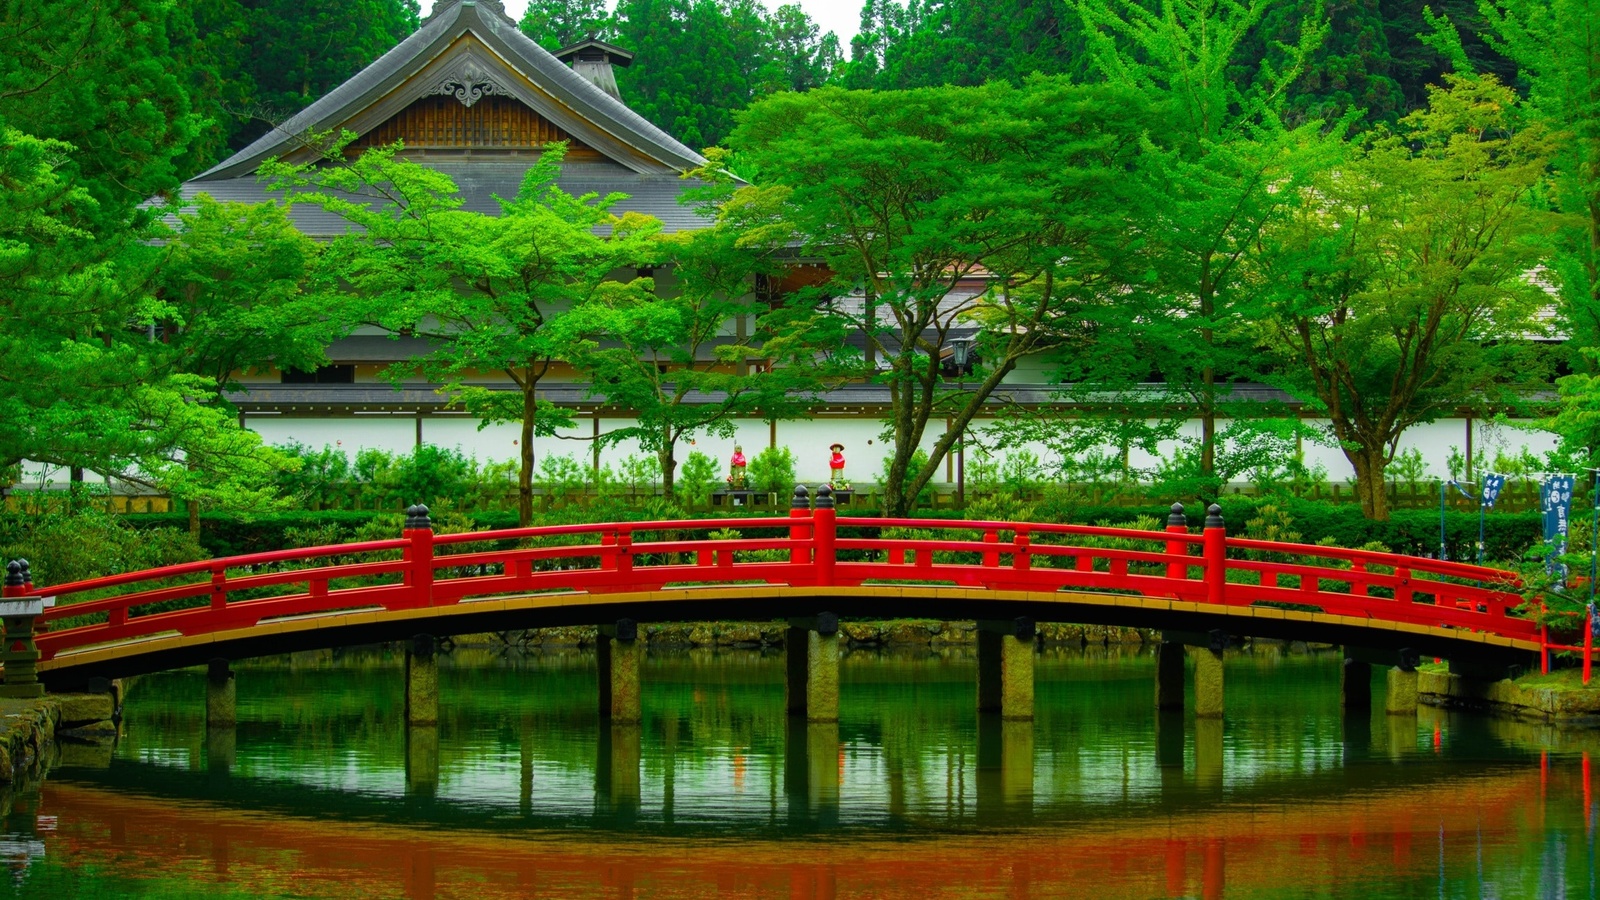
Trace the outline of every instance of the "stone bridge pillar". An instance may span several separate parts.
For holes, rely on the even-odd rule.
[[[1194,714],[1199,719],[1222,718],[1225,707],[1223,653],[1231,638],[1226,633],[1217,630],[1205,634],[1169,631],[1163,633],[1163,640],[1157,651],[1156,705],[1158,710],[1182,710],[1184,705],[1184,658],[1186,650],[1194,659]]]
[[[1157,647],[1157,664],[1155,705],[1158,710],[1183,710],[1185,703],[1184,693],[1185,681],[1185,657],[1183,644],[1173,641],[1163,640]]]
[[[237,722],[235,673],[231,671],[229,660],[219,658],[210,660],[207,673],[206,724],[208,730],[227,729],[235,728]]]
[[[405,701],[407,725],[436,726],[439,720],[438,654],[438,643],[434,635],[418,634],[407,644],[405,659]]]
[[[991,714],[979,713],[977,739],[977,802],[980,816],[992,813],[1010,818],[1026,817],[1031,813],[1034,787],[1035,724],[1027,719],[1007,719]]]
[[[1387,672],[1386,712],[1391,715],[1416,715],[1418,707],[1418,674],[1416,669],[1419,659],[1416,651],[1408,648],[1399,651],[1399,663]]]
[[[439,729],[437,724],[408,724],[405,731],[405,779],[407,796],[423,799],[431,799],[436,795],[439,781]]]
[[[791,823],[836,824],[839,812],[841,771],[840,762],[839,727],[836,720],[827,722],[811,721],[800,715],[789,715],[786,726],[784,764],[784,783]]]
[[[643,720],[640,693],[640,678],[644,648],[639,639],[637,622],[630,619],[620,619],[613,625],[600,626],[597,642],[597,653],[599,692],[599,710],[602,717],[609,718],[612,725],[637,725]]]
[[[640,724],[601,723],[597,751],[596,786],[596,813],[630,818],[637,814],[641,800],[641,759],[642,737]]]
[[[1008,720],[1032,720],[1034,716],[1034,670],[1036,626],[1033,618],[1019,617],[1012,620],[985,620],[977,622],[978,654],[978,708],[980,712],[994,712]]]
[[[824,611],[815,616],[790,619],[785,639],[786,675],[785,683],[786,707],[791,716],[803,716],[809,722],[837,722],[839,702],[839,631],[837,615]]]
[[[1369,714],[1372,704],[1371,667],[1370,663],[1353,658],[1347,653],[1342,663],[1340,685],[1340,706],[1349,715]]]

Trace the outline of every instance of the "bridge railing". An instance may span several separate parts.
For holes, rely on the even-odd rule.
[[[1192,533],[1178,505],[1164,532],[1064,524],[859,517],[838,521],[825,487],[812,503],[800,489],[789,517],[560,525],[436,536],[425,507],[412,507],[400,539],[269,552],[180,565],[51,587],[7,586],[7,597],[115,594],[57,605],[37,617],[47,630],[37,641],[44,659],[73,649],[167,634],[191,635],[247,628],[272,620],[356,610],[392,610],[451,605],[475,598],[563,592],[607,593],[728,584],[819,586],[922,584],[1036,592],[1097,591],[1229,606],[1314,610],[1389,622],[1451,627],[1535,640],[1539,633],[1533,621],[1512,614],[1521,600],[1516,575],[1501,570],[1385,553],[1227,537],[1218,507],[1212,506],[1201,534]]]

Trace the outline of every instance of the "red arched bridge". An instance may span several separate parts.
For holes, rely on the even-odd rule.
[[[1165,532],[1062,524],[851,517],[837,521],[827,489],[818,492],[816,510],[801,487],[790,517],[579,524],[436,535],[424,507],[412,507],[400,538],[235,556],[46,587],[33,586],[14,564],[4,595],[9,626],[20,612],[36,611],[37,678],[54,687],[223,659],[412,637],[624,621],[761,620],[834,614],[852,617],[927,616],[1017,622],[1017,637],[1032,637],[1032,620],[1151,627],[1179,633],[1305,640],[1497,665],[1532,661],[1549,643],[1534,620],[1519,615],[1521,584],[1509,571],[1395,554],[1229,537],[1214,506],[1199,533],[1192,533],[1178,505]],[[7,633],[7,682],[29,680],[25,633]]]

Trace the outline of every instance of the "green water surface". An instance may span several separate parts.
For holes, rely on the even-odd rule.
[[[1221,722],[1153,711],[1154,656],[1138,651],[1045,651],[1038,659],[1035,722],[1000,722],[974,713],[976,662],[969,652],[852,652],[842,660],[840,723],[816,726],[785,716],[781,655],[748,651],[652,653],[643,667],[643,725],[615,728],[599,717],[592,653],[531,654],[461,646],[441,659],[441,722],[435,730],[404,728],[401,653],[370,648],[237,663],[238,727],[207,732],[203,670],[144,676],[129,687],[122,733],[112,749],[70,748],[39,789],[16,798],[1,845],[17,896],[511,897],[515,896],[1094,897],[1595,897],[1595,808],[1588,757],[1600,744],[1586,733],[1426,709],[1413,718],[1371,714],[1343,716],[1337,701],[1340,655],[1267,648],[1229,655],[1226,664],[1227,715]]]

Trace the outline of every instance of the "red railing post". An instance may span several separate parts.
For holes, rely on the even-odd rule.
[[[999,551],[985,550],[981,556],[982,566],[992,568],[999,566]],[[999,544],[999,537],[997,529],[986,529],[981,541],[986,544]]]
[[[1226,532],[1221,508],[1217,503],[1208,507],[1203,534],[1203,554],[1205,561],[1204,573],[1208,603],[1220,605],[1225,603],[1226,568]]]
[[[419,606],[432,606],[434,576],[434,534],[428,507],[419,503],[407,509],[402,537],[410,542],[404,553],[404,558],[409,564],[406,570],[405,583],[411,587],[410,601]]]
[[[631,573],[633,569],[633,558],[631,550],[632,541],[631,526],[627,525],[620,525],[616,537],[616,548],[615,553],[616,569],[619,574]]]
[[[810,521],[811,517],[810,500],[807,488],[802,484],[797,484],[794,489],[789,517],[797,522],[790,527],[789,537],[791,542],[790,563],[794,565],[808,564],[810,560],[810,549],[799,545],[810,537]]]
[[[8,599],[25,597],[28,590],[21,561],[10,561],[7,567],[7,573],[3,585],[0,589],[0,597]]]
[[[1590,682],[1591,675],[1595,617],[1594,605],[1590,605],[1587,610],[1584,628],[1584,653],[1582,673],[1582,683],[1586,685]]]
[[[1166,544],[1166,554],[1175,559],[1167,565],[1167,578],[1172,579],[1186,579],[1188,568],[1188,542],[1169,540]],[[1165,531],[1170,534],[1187,534],[1188,527],[1183,505],[1175,501],[1171,507]]]
[[[836,557],[835,543],[836,533],[836,514],[832,489],[824,484],[817,492],[815,508],[813,512],[816,582],[820,586],[833,586]]]
[[[1546,618],[1547,608],[1541,599],[1540,630],[1540,648],[1541,674],[1549,674],[1550,668],[1549,643],[1549,631]]]
[[[1015,547],[1013,555],[1013,570],[1027,570],[1031,568],[1031,537],[1026,526],[1019,526],[1014,535]]]

